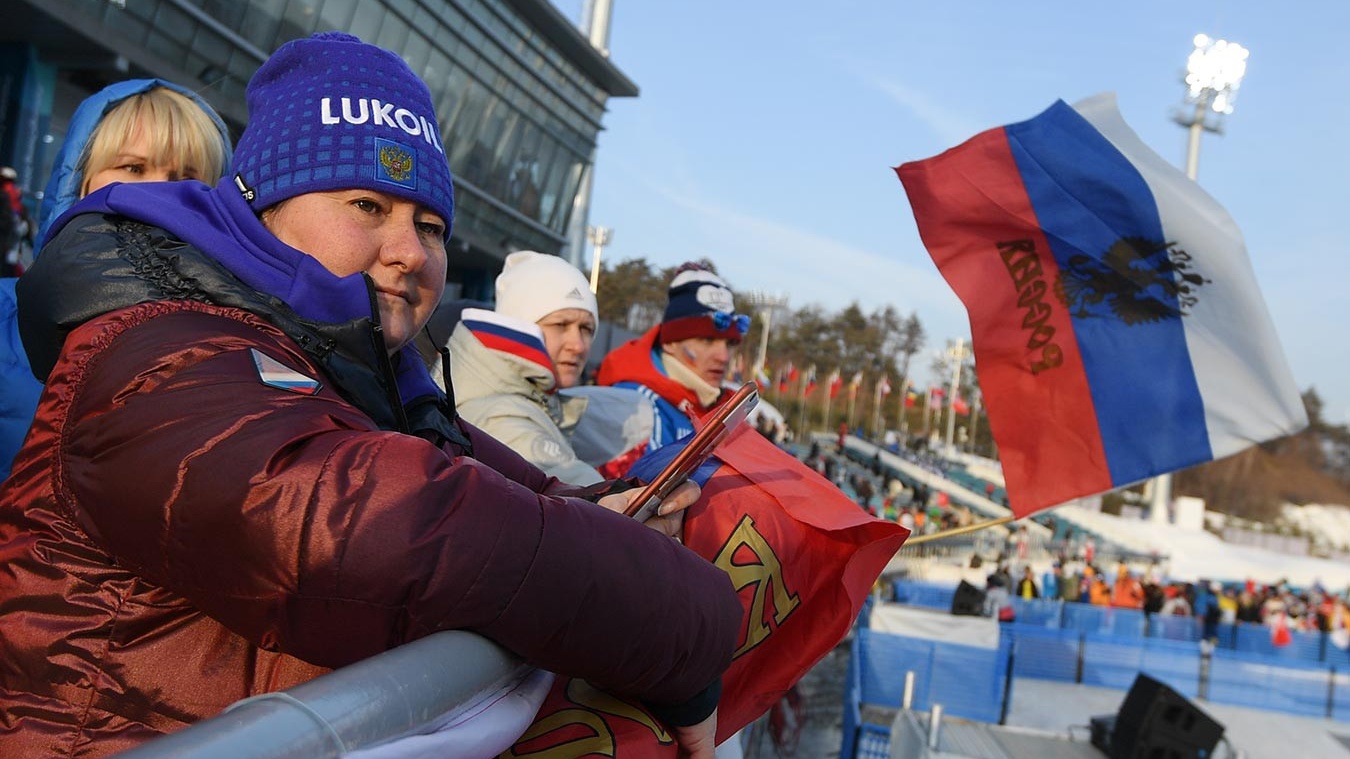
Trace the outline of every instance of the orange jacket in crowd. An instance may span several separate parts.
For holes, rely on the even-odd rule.
[[[1128,573],[1122,572],[1117,578],[1112,591],[1110,602],[1112,606],[1123,608],[1141,609],[1143,607],[1144,593],[1141,583]]]

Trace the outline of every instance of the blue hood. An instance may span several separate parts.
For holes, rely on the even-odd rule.
[[[77,107],[53,165],[52,174],[45,189],[39,216],[39,224],[33,249],[35,256],[50,237],[52,223],[77,201],[83,178],[78,169],[78,162],[97,125],[108,111],[122,101],[158,86],[180,93],[196,102],[217,126],[224,146],[223,167],[230,166],[232,154],[231,142],[226,125],[214,109],[195,93],[180,86],[161,79],[135,79],[115,83],[88,97]]]
[[[119,183],[100,189],[79,201],[53,222],[48,233],[54,238],[69,220],[83,213],[115,214],[162,228],[218,262],[253,289],[281,300],[299,316],[317,322],[339,324],[363,318],[378,319],[372,312],[373,294],[362,272],[339,278],[311,256],[282,242],[266,229],[230,180],[224,179],[214,188],[193,180],[174,182]],[[420,397],[440,394],[412,342],[403,348],[395,364],[398,386],[404,403]]]

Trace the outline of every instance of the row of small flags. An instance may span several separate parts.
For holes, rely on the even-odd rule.
[[[810,398],[821,385],[815,365],[809,366],[804,374],[790,360],[771,376],[763,367],[759,370],[755,378],[762,388],[774,390],[780,395],[786,395],[795,387],[802,398]],[[849,400],[854,400],[864,381],[863,371],[855,372],[846,384],[840,371],[836,369],[830,372],[824,383],[830,400],[837,399],[847,383]],[[947,391],[939,387],[932,387],[921,393],[911,382],[906,391],[904,405],[907,409],[919,406],[921,398],[926,396],[928,407],[933,410],[945,408]],[[894,391],[888,376],[883,375],[875,385],[874,395],[878,400],[889,396]],[[971,409],[969,402],[958,394],[950,405],[957,415],[968,415]],[[739,383],[740,377],[738,372],[733,379]]]

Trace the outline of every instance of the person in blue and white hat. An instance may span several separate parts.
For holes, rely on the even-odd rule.
[[[0,712],[0,747],[0,757],[49,755],[60,745],[90,757],[111,755],[220,712],[237,700],[283,689],[439,630],[466,629],[490,638],[533,665],[642,702],[691,757],[711,758],[721,678],[740,635],[742,607],[726,574],[672,540],[698,486],[675,493],[646,526],[619,514],[634,492],[611,480],[583,490],[550,478],[456,414],[410,343],[424,327],[444,289],[454,193],[429,91],[396,54],[331,31],[284,44],[261,66],[246,88],[250,117],[226,177],[213,187],[197,182],[115,184],[91,193],[54,222],[44,253],[17,284],[21,333],[32,367],[46,382],[32,429],[0,494]]]
[[[647,332],[615,349],[603,360],[596,378],[599,384],[635,388],[647,395],[655,405],[658,420],[650,446],[654,450],[693,432],[693,420],[704,415],[732,392],[723,386],[732,358],[749,328],[750,316],[736,313],[732,291],[720,277],[704,264],[692,262],[679,266],[669,286],[667,304],[662,321]]]

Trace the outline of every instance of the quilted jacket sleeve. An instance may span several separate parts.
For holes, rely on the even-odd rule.
[[[240,311],[180,302],[157,302],[103,316],[72,333],[48,384],[59,393],[64,427],[55,484],[61,501],[110,553],[150,582],[182,595],[250,642],[335,668],[441,629],[467,629],[483,634],[541,667],[654,703],[679,703],[704,690],[728,664],[740,629],[741,607],[726,575],[672,540],[590,502],[553,494],[564,488],[475,430],[477,459],[452,455],[419,438],[381,430],[329,388],[310,396],[262,384],[253,361],[255,350],[317,380],[324,378],[293,342],[264,322]]]

